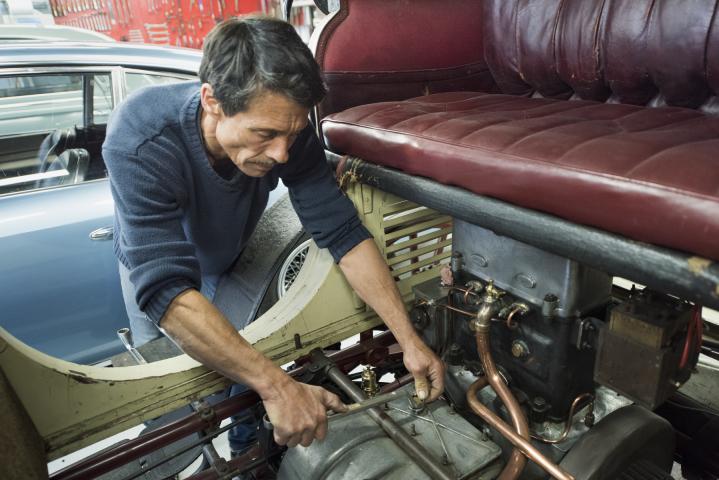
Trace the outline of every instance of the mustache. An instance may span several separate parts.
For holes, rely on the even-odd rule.
[[[265,159],[263,160],[250,160],[247,162],[253,164],[258,165],[264,167],[274,167],[278,163],[270,159]]]

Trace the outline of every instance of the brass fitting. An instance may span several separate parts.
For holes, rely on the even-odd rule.
[[[485,287],[485,292],[482,303],[475,317],[470,322],[470,329],[476,332],[489,330],[492,318],[496,316],[500,309],[500,305],[499,300],[506,292],[496,288],[491,279]]]
[[[485,291],[484,300],[485,303],[493,303],[499,300],[501,296],[503,296],[506,292],[503,291],[494,286],[493,280],[490,280],[485,287]]]
[[[376,377],[376,374],[374,370],[371,366],[366,366],[362,372],[361,381],[362,389],[367,397],[367,398],[371,398],[377,395],[379,389]]]

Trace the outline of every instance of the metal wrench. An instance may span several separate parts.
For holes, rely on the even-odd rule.
[[[379,406],[390,401],[395,400],[402,397],[401,396],[398,391],[393,391],[388,393],[375,396],[375,397],[351,404],[347,405],[348,409],[346,412],[332,413],[328,414],[328,420],[331,420],[356,414],[362,412],[371,408]]]

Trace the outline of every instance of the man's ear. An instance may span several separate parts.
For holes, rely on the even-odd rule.
[[[223,114],[222,109],[218,101],[214,96],[212,86],[206,82],[201,85],[201,104],[204,111],[208,114],[219,117]]]

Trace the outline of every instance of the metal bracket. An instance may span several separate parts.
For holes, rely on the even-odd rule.
[[[209,434],[208,430],[216,429],[219,425],[216,412],[212,406],[205,399],[192,401],[191,404],[191,408],[196,411],[199,415],[202,421],[211,426],[211,428],[204,430]]]
[[[233,470],[225,459],[221,457],[211,443],[203,446],[203,454],[213,470],[216,472],[219,480],[229,480],[233,478],[234,474]]]
[[[576,343],[575,345],[578,350],[587,350],[592,348],[592,345],[589,341],[589,332],[593,332],[597,329],[593,323],[594,318],[585,318],[580,321],[577,334]]]
[[[318,373],[321,372],[325,374],[332,368],[336,365],[326,356],[325,356],[321,349],[317,348],[310,352],[311,363],[309,367],[309,370],[314,373]]]

